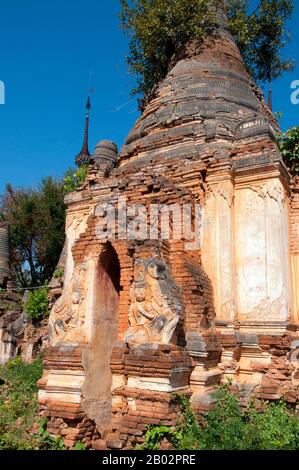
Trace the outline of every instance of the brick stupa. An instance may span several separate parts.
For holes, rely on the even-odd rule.
[[[51,433],[63,435],[69,448],[77,441],[83,441],[87,446],[119,448],[142,442],[147,424],[174,425],[179,417],[173,392],[190,394],[192,405],[200,411],[211,407],[211,392],[228,377],[245,400],[253,393],[266,399],[284,399],[291,403],[298,401],[299,357],[298,311],[299,241],[295,225],[299,215],[298,193],[282,160],[276,140],[277,123],[245,69],[238,49],[227,29],[225,15],[220,11],[218,32],[200,47],[190,44],[187,56],[176,63],[160,85],[131,132],[118,157],[116,146],[108,141],[100,141],[90,161],[88,177],[83,187],[67,196],[66,244],[63,257],[64,279],[62,290],[56,287],[53,294],[54,302],[49,323],[49,350],[45,360],[45,373],[39,384],[39,399],[42,415],[51,418],[48,428]],[[106,240],[101,230],[111,215],[111,207],[119,216],[125,203],[127,208],[140,203],[150,211],[150,205],[180,207],[202,207],[201,243],[190,246],[186,239],[143,236],[138,240],[123,234],[123,226],[117,224],[115,231],[108,230]],[[199,221],[195,212],[193,224],[196,228]],[[149,232],[154,220],[147,220]],[[172,223],[172,233],[178,228]]]

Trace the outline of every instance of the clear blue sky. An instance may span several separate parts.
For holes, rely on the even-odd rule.
[[[119,27],[119,0],[0,0],[0,78],[6,85],[6,105],[0,105],[0,151],[1,161],[0,194],[8,181],[15,186],[31,186],[37,184],[42,177],[49,175],[60,177],[73,161],[81,146],[84,120],[84,108],[89,82],[89,71],[93,69],[93,80],[96,91],[92,98],[92,106],[90,137],[90,151],[102,138],[114,140],[120,147],[138,115],[136,100],[131,98],[130,91],[135,82],[128,72],[125,59],[128,48],[127,39]],[[299,80],[299,0],[295,0],[296,6],[293,20],[289,26],[292,33],[292,42],[286,48],[287,55],[297,59],[296,70],[274,83],[274,109],[283,112],[282,129],[299,124],[299,105],[295,106],[290,103],[290,84],[292,80]]]

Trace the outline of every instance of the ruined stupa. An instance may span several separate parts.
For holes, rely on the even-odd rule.
[[[22,296],[17,290],[13,281],[14,279],[11,267],[11,257],[9,237],[9,227],[7,223],[2,221],[0,224],[0,365],[5,363],[19,355],[24,361],[29,362],[34,358],[39,355],[42,348],[42,342],[41,338],[44,336],[47,325],[41,325],[36,328],[30,320],[24,311],[24,302],[26,295],[22,300]]]
[[[5,223],[0,221],[0,288],[4,288],[7,286],[7,282],[11,279],[10,258],[9,243],[9,232],[8,225]]]
[[[64,436],[66,445],[70,447],[78,440],[97,449],[98,442],[112,449],[142,442],[147,424],[174,425],[178,417],[173,392],[188,393],[195,408],[205,410],[211,405],[211,391],[228,377],[244,398],[253,393],[268,400],[282,398],[293,404],[298,398],[298,357],[299,353],[298,310],[299,243],[297,231],[298,192],[290,183],[290,176],[281,158],[276,139],[277,123],[245,69],[238,49],[227,29],[225,14],[219,11],[217,32],[201,46],[175,64],[161,83],[128,137],[119,155],[113,142],[101,141],[89,161],[89,174],[82,188],[66,196],[67,210],[63,295],[54,304],[49,322],[49,339],[51,346],[45,361],[45,373],[39,384],[39,399],[42,415],[50,418],[49,431]],[[169,237],[163,231],[163,222],[158,222],[160,209],[171,208]],[[180,234],[179,214],[192,220],[188,233]],[[139,209],[139,228],[134,216]]]

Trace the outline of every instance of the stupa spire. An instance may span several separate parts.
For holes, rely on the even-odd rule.
[[[84,138],[82,148],[80,152],[76,157],[75,162],[77,166],[80,166],[89,162],[89,160],[91,157],[89,150],[88,144],[89,132],[89,115],[91,107],[91,103],[89,95],[87,100],[86,107],[86,112],[85,123]]]

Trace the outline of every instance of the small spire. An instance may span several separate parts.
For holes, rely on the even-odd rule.
[[[89,126],[89,114],[91,107],[91,103],[89,95],[88,97],[86,107],[85,129],[84,134],[84,139],[82,148],[80,152],[76,157],[75,162],[77,166],[80,166],[84,164],[88,164],[91,157],[88,146]]]
[[[272,87],[270,83],[269,82],[268,95],[268,106],[271,112],[273,111],[273,100]]]

